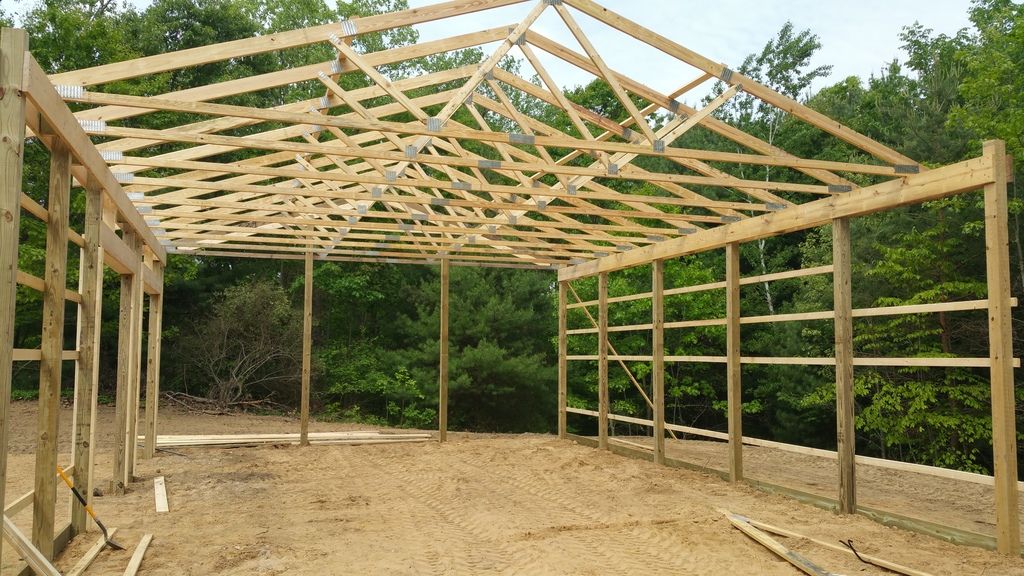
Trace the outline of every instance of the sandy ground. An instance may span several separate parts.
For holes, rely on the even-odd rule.
[[[862,517],[844,517],[695,472],[665,468],[539,435],[506,436],[454,434],[450,443],[182,450],[186,457],[165,453],[139,464],[139,480],[125,496],[97,498],[96,506],[109,525],[121,527],[117,539],[132,549],[144,532],[155,534],[140,575],[517,574],[529,575],[679,574],[796,575],[797,571],[733,528],[715,509],[723,508],[825,540],[852,538],[861,550],[931,572],[952,575],[1024,575],[1024,562],[882,526]],[[294,419],[275,417],[204,417],[165,410],[161,426],[165,433],[285,432],[297,429]],[[16,439],[10,461],[12,492],[20,494],[31,484],[33,415],[32,405],[16,405],[13,421]],[[835,573],[865,575],[884,573],[847,556],[802,541],[782,541]],[[121,574],[131,551],[103,554],[86,575]],[[166,476],[171,513],[158,515],[154,511],[152,477]],[[95,533],[74,540],[57,564],[67,570],[96,539]],[[110,476],[107,456],[96,471],[101,482]],[[3,575],[15,572],[7,546]],[[315,424],[315,430],[341,430],[352,426]],[[109,431],[112,413],[103,412],[101,429]],[[17,520],[27,529],[26,511]]]
[[[995,535],[995,511],[993,487],[916,473],[891,470],[862,464],[857,466],[858,502],[863,505],[981,534]],[[838,464],[836,460],[753,446],[744,446],[744,472],[748,477],[835,499],[837,495]],[[718,470],[728,470],[727,444],[723,442],[666,439],[666,454],[671,457]],[[629,441],[653,446],[651,438],[629,437]],[[1024,500],[1021,501],[1021,517],[1024,518]]]

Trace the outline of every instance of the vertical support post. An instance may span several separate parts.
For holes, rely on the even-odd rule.
[[[449,260],[443,258],[441,262],[440,309],[440,341],[439,364],[439,409],[438,413],[439,433],[439,442],[445,442],[447,438],[448,405],[449,349],[449,285],[450,279]]]
[[[833,220],[833,273],[834,295],[834,329],[837,425],[837,445],[839,476],[839,513],[852,514],[856,512],[855,435],[855,423],[853,377],[853,336],[851,271],[852,267],[850,221],[845,218]]]
[[[144,443],[143,457],[148,460],[154,457],[156,448],[157,424],[159,404],[160,370],[160,359],[162,340],[162,323],[163,293],[150,295],[149,300],[148,335],[147,369],[146,380],[146,393]],[[162,273],[161,266],[155,263],[155,268]]]
[[[729,478],[731,482],[738,482],[743,480],[742,442],[741,355],[740,310],[740,243],[731,243],[726,245],[725,269],[726,273],[727,335],[726,339],[727,363],[727,388],[729,452]]]
[[[144,245],[141,236],[136,234],[134,250],[138,257],[136,264],[136,272],[133,276],[132,293],[133,299],[132,334],[132,353],[127,440],[126,462],[127,478],[128,482],[134,481],[135,475],[136,458],[138,450],[138,435],[139,405],[141,397],[143,335],[145,296],[142,273],[143,259],[148,257],[143,255]]]
[[[300,410],[300,445],[309,446],[308,432],[309,420],[312,350],[312,311],[313,289],[313,252],[306,252],[304,263],[304,291],[303,324],[302,378],[301,385]]]
[[[609,409],[608,366],[608,273],[604,272],[599,274],[598,285],[599,324],[598,329],[598,375],[599,449],[608,449]]]
[[[118,359],[115,407],[115,444],[113,470],[110,491],[116,494],[123,494],[131,479],[131,470],[129,466],[129,452],[135,449],[135,438],[131,438],[132,428],[130,422],[135,420],[134,404],[131,393],[137,390],[131,380],[137,373],[133,365],[136,360],[136,328],[141,311],[137,309],[139,301],[138,292],[141,292],[141,260],[136,265],[134,273],[121,275],[121,280],[118,337]],[[140,239],[133,232],[125,231],[123,238],[126,243],[136,254],[140,247]]]
[[[559,356],[558,365],[558,434],[560,438],[565,439],[567,435],[567,380],[568,376],[567,345],[567,298],[568,286],[566,281],[558,282],[558,352]]]
[[[664,275],[665,261],[656,259],[652,264],[652,392],[654,408],[653,421],[654,447],[654,459],[657,464],[665,464],[665,405],[664,382]]]
[[[5,496],[11,387],[13,360],[14,323],[16,302],[21,189],[25,127],[25,99],[22,93],[24,60],[28,45],[27,34],[22,30],[0,28],[0,511],[5,507]],[[0,552],[2,552],[2,538],[0,538]]]
[[[54,555],[54,530],[56,499],[56,473],[58,449],[58,424],[63,360],[65,296],[71,173],[71,154],[65,142],[59,138],[53,138],[50,145],[50,164],[45,272],[44,273],[43,310],[39,391],[32,536],[33,543],[47,559],[52,560]]]
[[[79,307],[78,340],[79,357],[77,365],[74,407],[73,447],[74,451],[74,484],[88,502],[92,502],[92,488],[98,387],[103,271],[103,256],[100,240],[102,221],[102,190],[90,182],[86,188],[86,200],[84,230],[84,245],[81,251],[80,272],[81,303]],[[72,529],[75,534],[87,532],[88,519],[83,505],[76,499],[72,499]]]
[[[1007,190],[1008,178],[1004,141],[986,141],[983,148],[985,157],[991,162],[994,175],[993,182],[985,186],[984,200],[988,302],[991,394],[992,398],[992,425],[997,548],[1000,553],[1016,556],[1020,555],[1020,537],[1018,505],[1013,350],[1011,323]]]

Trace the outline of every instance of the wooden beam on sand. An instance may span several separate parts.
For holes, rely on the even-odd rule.
[[[803,556],[787,548],[764,532],[752,526],[746,518],[720,509],[733,526],[781,558],[809,576],[839,576],[818,566]]]
[[[97,541],[64,576],[81,576],[91,565],[103,550],[107,548],[106,539],[102,534]],[[108,528],[108,535],[111,539],[117,533],[118,528]]]
[[[3,535],[30,568],[29,573],[33,572],[40,576],[61,576],[44,553],[37,549],[6,515],[3,515]],[[51,549],[53,544],[51,541]]]
[[[153,534],[144,534],[134,552],[124,573],[124,576],[135,576],[137,573],[143,561],[145,553],[147,550],[153,538]]]
[[[154,479],[154,487],[155,509],[156,513],[165,513],[169,511],[169,507],[166,490],[166,485],[164,476],[160,476],[155,478]]]

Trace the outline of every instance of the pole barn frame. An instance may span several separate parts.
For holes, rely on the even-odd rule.
[[[855,467],[858,462],[986,482],[995,488],[996,538],[956,536],[1015,556],[1020,553],[1011,309],[1007,213],[1008,160],[1002,141],[987,142],[981,157],[929,170],[908,157],[590,0],[451,0],[433,5],[49,75],[33,60],[24,31],[0,29],[0,506],[8,517],[32,507],[34,544],[50,559],[89,524],[82,507],[74,503],[70,525],[55,526],[52,504],[57,488],[53,466],[69,464],[76,485],[90,497],[96,484],[94,443],[103,270],[108,266],[122,277],[117,409],[118,444],[110,484],[121,491],[132,482],[140,429],[144,459],[153,457],[157,438],[161,316],[167,255],[304,260],[306,268],[302,435],[308,430],[312,260],[440,265],[443,274],[439,390],[439,440],[447,431],[447,286],[449,266],[482,266],[555,271],[559,306],[558,434],[568,439],[567,414],[598,418],[600,448],[624,451],[608,430],[618,420],[657,430],[653,459],[668,464],[663,433],[685,432],[729,441],[726,478],[766,486],[743,474],[743,443],[807,452],[812,450],[742,436],[742,365],[791,364],[836,366],[838,474],[834,507],[842,513],[861,513],[886,522],[894,517],[856,503]],[[855,366],[987,367],[991,373],[994,478],[861,456],[855,453],[852,384]],[[988,298],[976,301],[864,309],[851,308],[850,218],[984,189]],[[989,319],[989,358],[866,358],[853,355],[853,317],[985,309]],[[337,56],[328,61],[168,93],[143,96],[113,93],[111,84],[159,73],[316,44],[331,46]],[[856,149],[861,163],[801,158],[727,124],[713,113],[739,95],[756,98]],[[664,366],[678,363],[715,362],[727,365],[729,433],[706,431],[665,422]],[[15,361],[40,362],[40,408],[35,491],[4,502],[12,366]],[[833,226],[834,258],[832,265],[758,276],[741,276],[737,258],[742,243],[825,225]],[[829,318],[835,322],[836,354],[830,358],[743,357],[742,324]],[[742,285],[820,274],[834,275],[835,311],[744,318],[738,304]],[[597,44],[576,19],[584,14],[589,24],[622,32],[641,48],[671,57],[691,73],[670,93],[660,92],[609,66],[600,54],[616,47]],[[367,54],[352,47],[358,36],[440,20],[521,4],[521,21]],[[541,53],[604,80],[629,116],[612,119],[568,99],[541,60]],[[709,250],[726,251],[724,281],[698,286],[664,286],[665,262]],[[43,345],[38,351],[13,348],[16,285],[45,294]],[[727,326],[728,346],[724,356],[666,355],[663,331],[710,325]],[[56,424],[61,362],[76,361],[73,463],[57,463]],[[51,152],[51,201],[43,207],[20,191],[25,137],[35,139]],[[665,318],[665,296],[724,289],[728,306],[727,318],[704,320]],[[415,58],[484,46],[481,62],[413,77],[389,78],[378,69]],[[45,278],[17,269],[21,212],[48,223]],[[650,421],[610,413],[607,385],[609,362],[617,362],[652,410]],[[231,97],[305,82],[325,95],[270,108],[213,103]],[[573,361],[599,362],[597,411],[569,406],[570,365]],[[621,269],[652,264],[652,292],[608,297],[609,277]],[[650,297],[652,322],[630,327],[609,326],[609,305]],[[651,356],[621,356],[609,339],[623,329],[652,331]],[[743,152],[691,149],[675,145],[689,130],[710,130]],[[66,351],[56,327],[64,299],[79,304],[77,348]],[[578,42],[582,53],[544,36],[534,24],[545,11],[557,16]],[[525,97],[570,120],[572,135],[532,117],[515,106]],[[161,130],[130,127],[122,122],[156,112],[187,114],[189,121]],[[778,167],[769,181],[738,179],[711,163]],[[79,291],[57,288],[67,274],[67,240],[82,250]],[[84,229],[69,229],[66,188],[86,193]],[[679,100],[707,82],[722,82],[723,93],[698,110]],[[541,80],[536,84],[497,66],[509,54],[527,59]],[[568,339],[575,334],[599,335],[595,354],[569,355]],[[651,361],[654,372],[650,397],[624,362]],[[599,299],[582,302],[571,283],[597,276]],[[145,295],[149,298],[147,369],[141,368]],[[621,193],[608,184],[623,180],[649,184],[643,193]],[[347,73],[369,79],[364,88],[344,89],[338,80]],[[591,324],[570,329],[569,311],[581,308]],[[637,158],[661,158],[660,171],[635,164]],[[235,129],[268,124],[244,137]],[[647,123],[653,113],[664,119],[660,129]],[[172,154],[153,149],[168,143],[177,144]],[[146,408],[139,427],[143,376]],[[233,152],[248,152],[240,162],[226,159]]]

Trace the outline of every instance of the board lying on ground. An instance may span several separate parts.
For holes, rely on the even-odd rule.
[[[188,447],[211,446],[229,447],[271,444],[299,444],[300,434],[277,434],[213,435],[162,435],[157,437],[157,447]],[[383,433],[376,431],[353,431],[351,432],[331,432],[309,433],[309,441],[313,444],[378,444],[408,442],[423,442],[431,439],[432,435],[428,433]],[[144,439],[139,437],[140,442]]]

